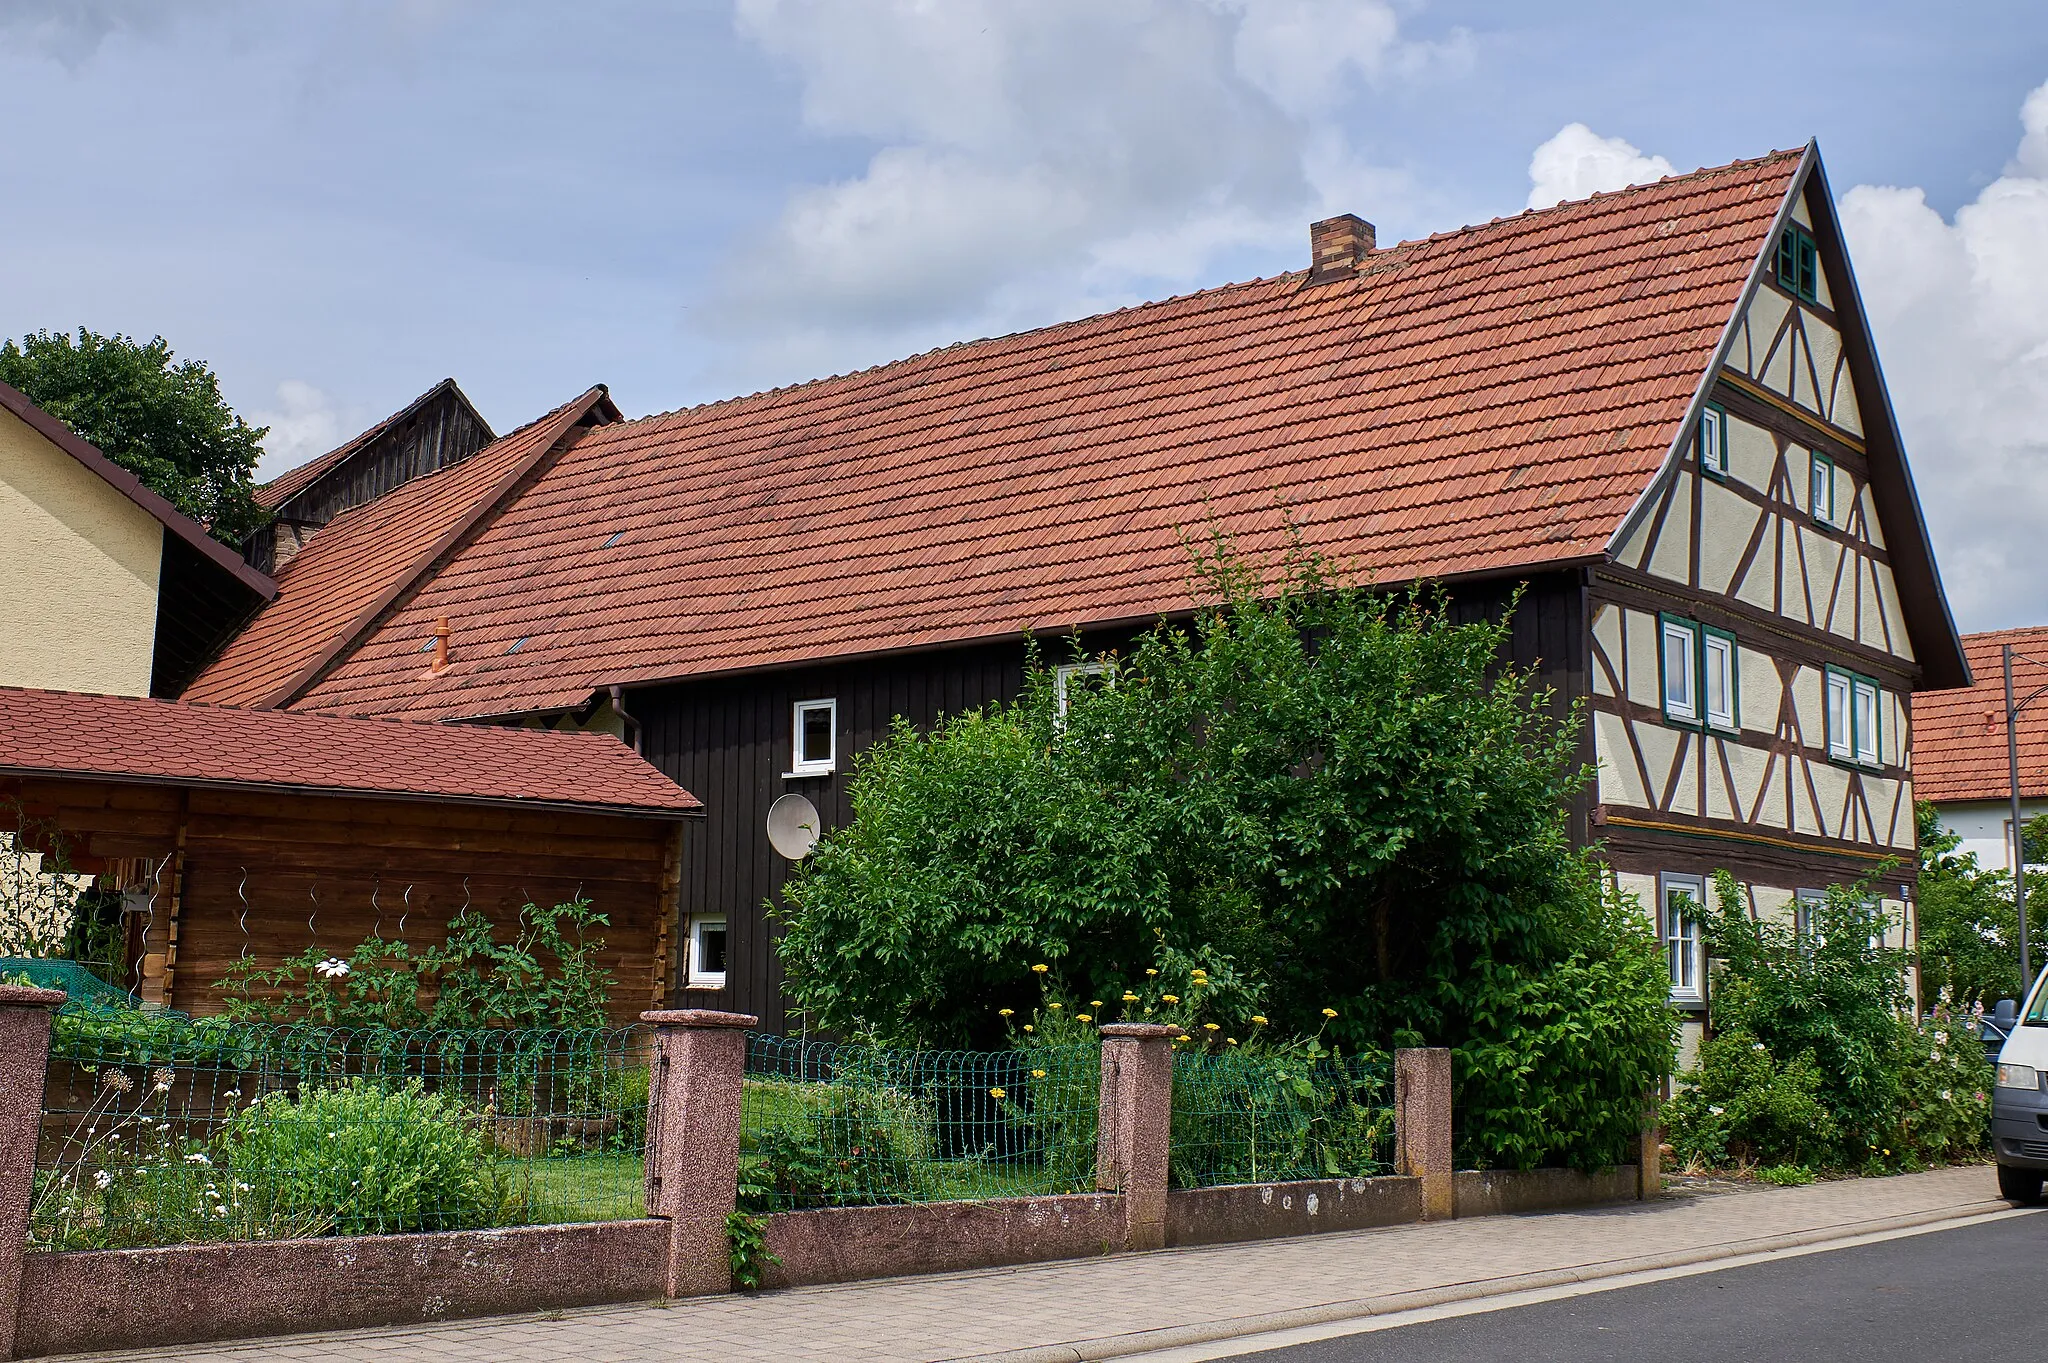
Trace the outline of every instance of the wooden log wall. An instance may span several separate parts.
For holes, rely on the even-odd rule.
[[[76,867],[97,872],[116,858],[146,858],[153,867],[177,852],[183,825],[183,874],[176,893],[175,953],[166,963],[169,1005],[198,1015],[220,1011],[222,996],[214,986],[228,966],[248,952],[269,965],[313,947],[343,957],[380,925],[385,938],[403,937],[416,951],[443,941],[445,924],[467,903],[500,924],[499,941],[509,940],[523,904],[554,904],[582,894],[610,919],[599,960],[613,971],[613,1019],[622,1023],[665,1001],[652,987],[673,895],[663,895],[678,834],[673,821],[414,801],[36,780],[0,783],[0,810],[17,798],[28,818],[55,821]],[[171,939],[172,885],[160,875],[153,909],[131,932],[132,983],[146,954],[163,952]]]

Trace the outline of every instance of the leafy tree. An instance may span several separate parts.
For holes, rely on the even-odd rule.
[[[1352,1050],[1426,1042],[1457,1047],[1467,1158],[1527,1165],[1561,1156],[1612,1163],[1639,1124],[1642,1094],[1667,1071],[1672,1037],[1663,968],[1645,921],[1604,898],[1595,864],[1571,846],[1565,812],[1587,776],[1575,763],[1576,716],[1560,721],[1522,675],[1499,666],[1505,623],[1453,624],[1440,594],[1362,592],[1313,555],[1295,555],[1271,585],[1222,546],[1196,560],[1208,604],[1188,627],[1163,625],[1141,636],[1061,713],[1049,671],[1035,663],[1022,699],[946,719],[926,734],[901,726],[859,760],[852,823],[827,835],[784,892],[782,957],[794,996],[818,1024],[905,1042],[991,1045],[997,1006],[1029,1007],[1022,961],[1050,962],[1080,995],[1112,998],[1168,948],[1237,970],[1266,998],[1274,1026],[1307,1034],[1335,1007],[1333,1038]]]
[[[160,336],[144,344],[117,333],[103,336],[81,327],[75,337],[42,330],[0,345],[0,380],[17,388],[222,541],[236,545],[262,522],[264,513],[254,500],[252,476],[267,428],[249,426],[223,401],[216,377],[201,360],[173,363],[172,351]]]
[[[1974,854],[1955,854],[1961,837],[1942,829],[1933,806],[1922,802],[1918,808],[1920,855],[1917,907],[1922,998],[1929,1004],[1944,1003],[1954,1012],[1967,1012],[1980,1002],[1989,1007],[2002,998],[2019,996],[2019,980],[2016,918],[2010,874],[2003,870],[1979,870]],[[2048,878],[2036,873],[2029,875],[2029,904],[2048,904]]]
[[[1910,1025],[1903,1021],[1907,953],[1878,944],[1886,913],[1861,886],[1834,886],[1811,907],[1808,931],[1800,933],[1790,921],[1751,917],[1740,887],[1725,871],[1716,877],[1715,907],[1703,917],[1703,935],[1715,960],[1710,1007],[1714,1033],[1747,1036],[1790,1075],[1796,1061],[1809,1061],[1820,1078],[1814,1096],[1833,1119],[1836,1139],[1821,1158],[1836,1165],[1862,1165],[1888,1142],[1902,1103],[1901,1075]]]

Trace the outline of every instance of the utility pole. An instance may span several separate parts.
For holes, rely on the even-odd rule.
[[[2012,837],[2014,880],[2021,973],[2021,1003],[2025,1002],[2033,982],[2026,904],[2025,863],[2017,734],[2017,719],[2020,712],[2048,689],[2048,684],[2037,688],[2016,704],[2014,699],[2013,674],[2014,650],[2008,643],[2002,649],[2006,719],[2008,738],[2010,815]],[[2019,660],[2045,666],[2037,660],[2021,656]]]

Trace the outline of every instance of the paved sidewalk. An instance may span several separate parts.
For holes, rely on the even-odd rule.
[[[918,1278],[529,1316],[102,1355],[101,1359],[217,1360],[221,1363],[351,1363],[400,1359],[452,1363],[646,1363],[779,1363],[793,1358],[917,1363],[969,1359],[1018,1363],[1092,1359],[1743,1253],[1990,1210],[1996,1195],[1994,1171],[1984,1166],[1798,1188],[1679,1192],[1657,1201],[1528,1216],[1487,1218]]]

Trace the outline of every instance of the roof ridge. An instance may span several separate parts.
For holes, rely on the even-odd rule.
[[[614,424],[630,427],[865,377],[951,352],[1050,334],[1122,316],[1240,290],[1248,290],[1308,275],[1307,267],[1271,275],[1231,281],[1009,332],[962,339],[866,366],[650,413]],[[1803,148],[1774,150],[1763,155],[1695,169],[1609,191],[1597,191],[1584,198],[1567,200],[1542,208],[1526,208],[1517,213],[1393,243],[1372,252],[1373,263],[1383,265],[1397,253],[1600,202],[1614,200],[1751,169],[1803,153]]]

